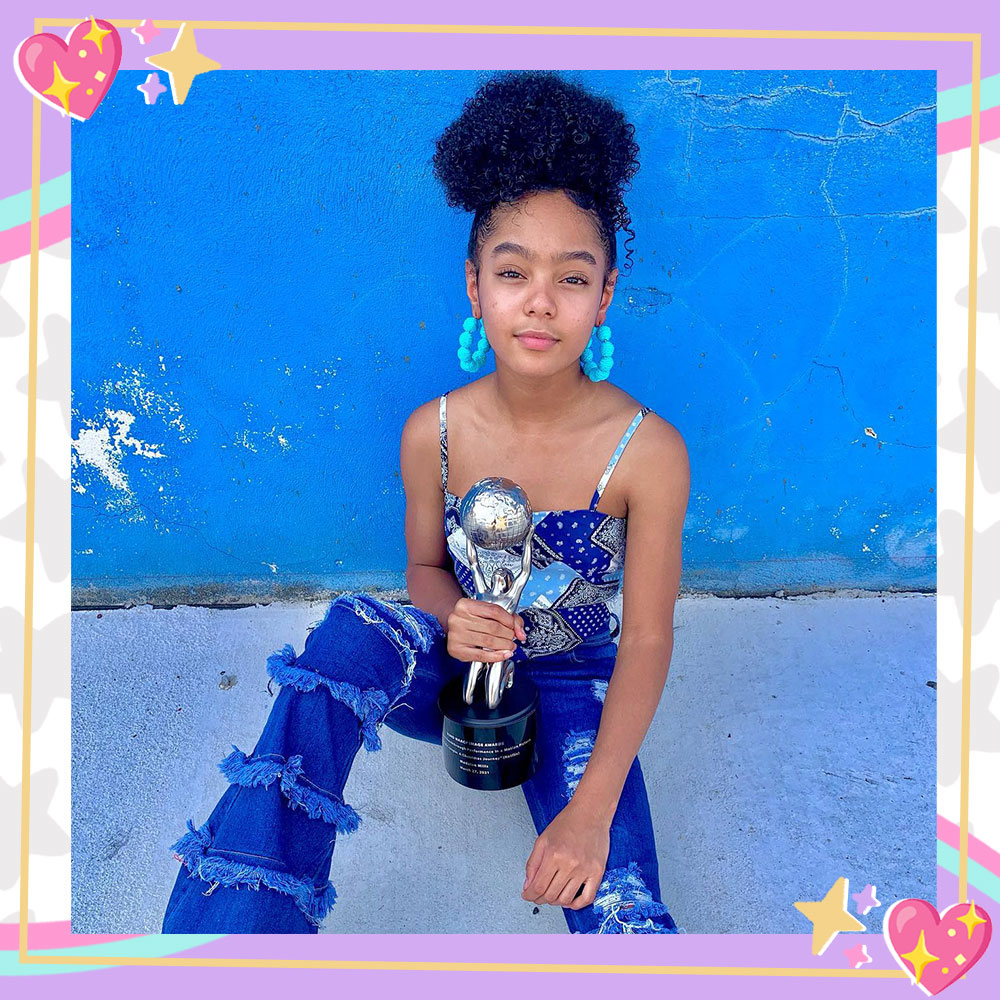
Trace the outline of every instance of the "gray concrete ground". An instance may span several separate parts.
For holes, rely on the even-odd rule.
[[[663,896],[678,924],[690,933],[805,933],[810,925],[792,903],[822,897],[838,876],[849,876],[852,892],[874,882],[880,899],[935,898],[936,724],[934,596],[843,594],[786,598],[683,597],[677,604],[674,656],[665,692],[641,752],[657,836]],[[178,866],[168,850],[189,817],[202,824],[226,785],[216,766],[234,743],[249,753],[270,708],[264,659],[288,641],[301,653],[306,627],[322,618],[327,601],[226,610],[191,607],[74,612],[72,633],[73,697],[72,927],[74,932],[155,933]],[[338,841],[331,875],[339,898],[323,929],[329,933],[566,933],[561,910],[543,905],[537,914],[518,895],[534,833],[520,790],[483,794],[463,789],[444,774],[439,748],[407,740],[383,727],[384,749],[376,753],[360,752],[344,794],[364,818],[361,830]],[[865,917],[871,931],[880,931],[879,909]]]

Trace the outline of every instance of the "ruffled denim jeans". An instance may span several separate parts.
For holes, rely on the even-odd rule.
[[[182,864],[165,911],[163,933],[316,933],[337,897],[329,878],[336,837],[357,831],[362,820],[341,796],[358,750],[379,751],[382,724],[405,736],[440,745],[442,722],[436,699],[444,682],[467,667],[447,653],[445,633],[434,615],[417,608],[358,592],[338,597],[308,634],[300,656],[290,644],[267,659],[268,674],[281,688],[255,749],[248,755],[236,748],[218,765],[230,784],[205,823],[197,828],[189,819],[188,830],[170,849]],[[520,659],[518,665],[539,687],[539,769],[522,787],[536,830],[541,832],[569,801],[592,751],[617,647],[609,640],[563,653]],[[610,830],[610,851],[604,877],[593,904],[580,910],[563,909],[571,933],[677,933],[677,927],[661,900],[653,831],[642,772],[637,758],[632,764]]]

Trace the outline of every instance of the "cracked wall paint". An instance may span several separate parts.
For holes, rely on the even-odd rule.
[[[96,115],[107,128],[74,131],[73,356],[76,456],[73,526],[78,551],[93,549],[80,567],[79,587],[148,572],[143,597],[167,579],[220,599],[303,591],[406,587],[399,432],[413,408],[466,381],[453,356],[456,331],[466,308],[460,281],[467,221],[448,211],[425,164],[434,137],[477,86],[475,72],[312,73],[306,80],[254,73],[257,122],[240,111],[244,82],[221,83],[179,148],[172,129],[125,103],[103,102]],[[636,127],[642,164],[626,199],[633,222],[632,269],[621,272],[611,309],[617,382],[682,432],[692,458],[692,495],[685,523],[682,589],[741,595],[842,587],[922,589],[935,586],[934,510],[936,127],[934,72],[628,72],[581,74],[584,81],[618,101]],[[122,436],[106,411],[134,415]],[[608,456],[593,456],[595,484]],[[428,242],[445,250],[428,260]]]

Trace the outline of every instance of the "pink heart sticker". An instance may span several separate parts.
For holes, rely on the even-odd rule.
[[[90,117],[109,89],[120,64],[122,52],[121,40],[117,30],[109,22],[91,17],[72,28],[65,42],[51,33],[42,33],[30,36],[21,42],[14,53],[14,67],[21,82],[31,93],[57,108],[61,113],[82,121]]]
[[[991,920],[986,910],[972,902],[953,904],[939,914],[935,907],[925,900],[911,898],[893,902],[883,917],[883,932],[887,945],[896,962],[927,995],[934,996],[966,974],[984,954],[991,938]]]

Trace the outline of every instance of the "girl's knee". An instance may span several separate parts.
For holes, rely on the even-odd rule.
[[[338,596],[331,604],[327,614],[343,609],[349,618],[351,614],[364,625],[373,625],[399,648],[410,647],[421,652],[427,652],[436,638],[444,634],[444,630],[434,615],[412,605],[362,592],[353,592]]]
[[[324,688],[336,699],[348,704],[363,722],[366,746],[372,750],[380,745],[375,730],[391,706],[409,688],[419,655],[429,651],[433,642],[443,631],[435,618],[424,611],[360,592],[351,592],[337,597],[328,607],[323,619],[309,631],[301,656],[288,644],[268,658],[268,672],[272,680],[284,686],[290,685],[305,693]]]
[[[323,620],[311,631],[306,641],[307,650],[314,637],[325,643],[330,642],[359,654],[359,659],[373,658],[376,663],[387,656],[389,649],[401,661],[408,679],[412,674],[418,655],[429,652],[436,638],[443,635],[443,630],[435,617],[421,609],[392,600],[380,598],[363,592],[351,592],[337,597],[330,605]]]

